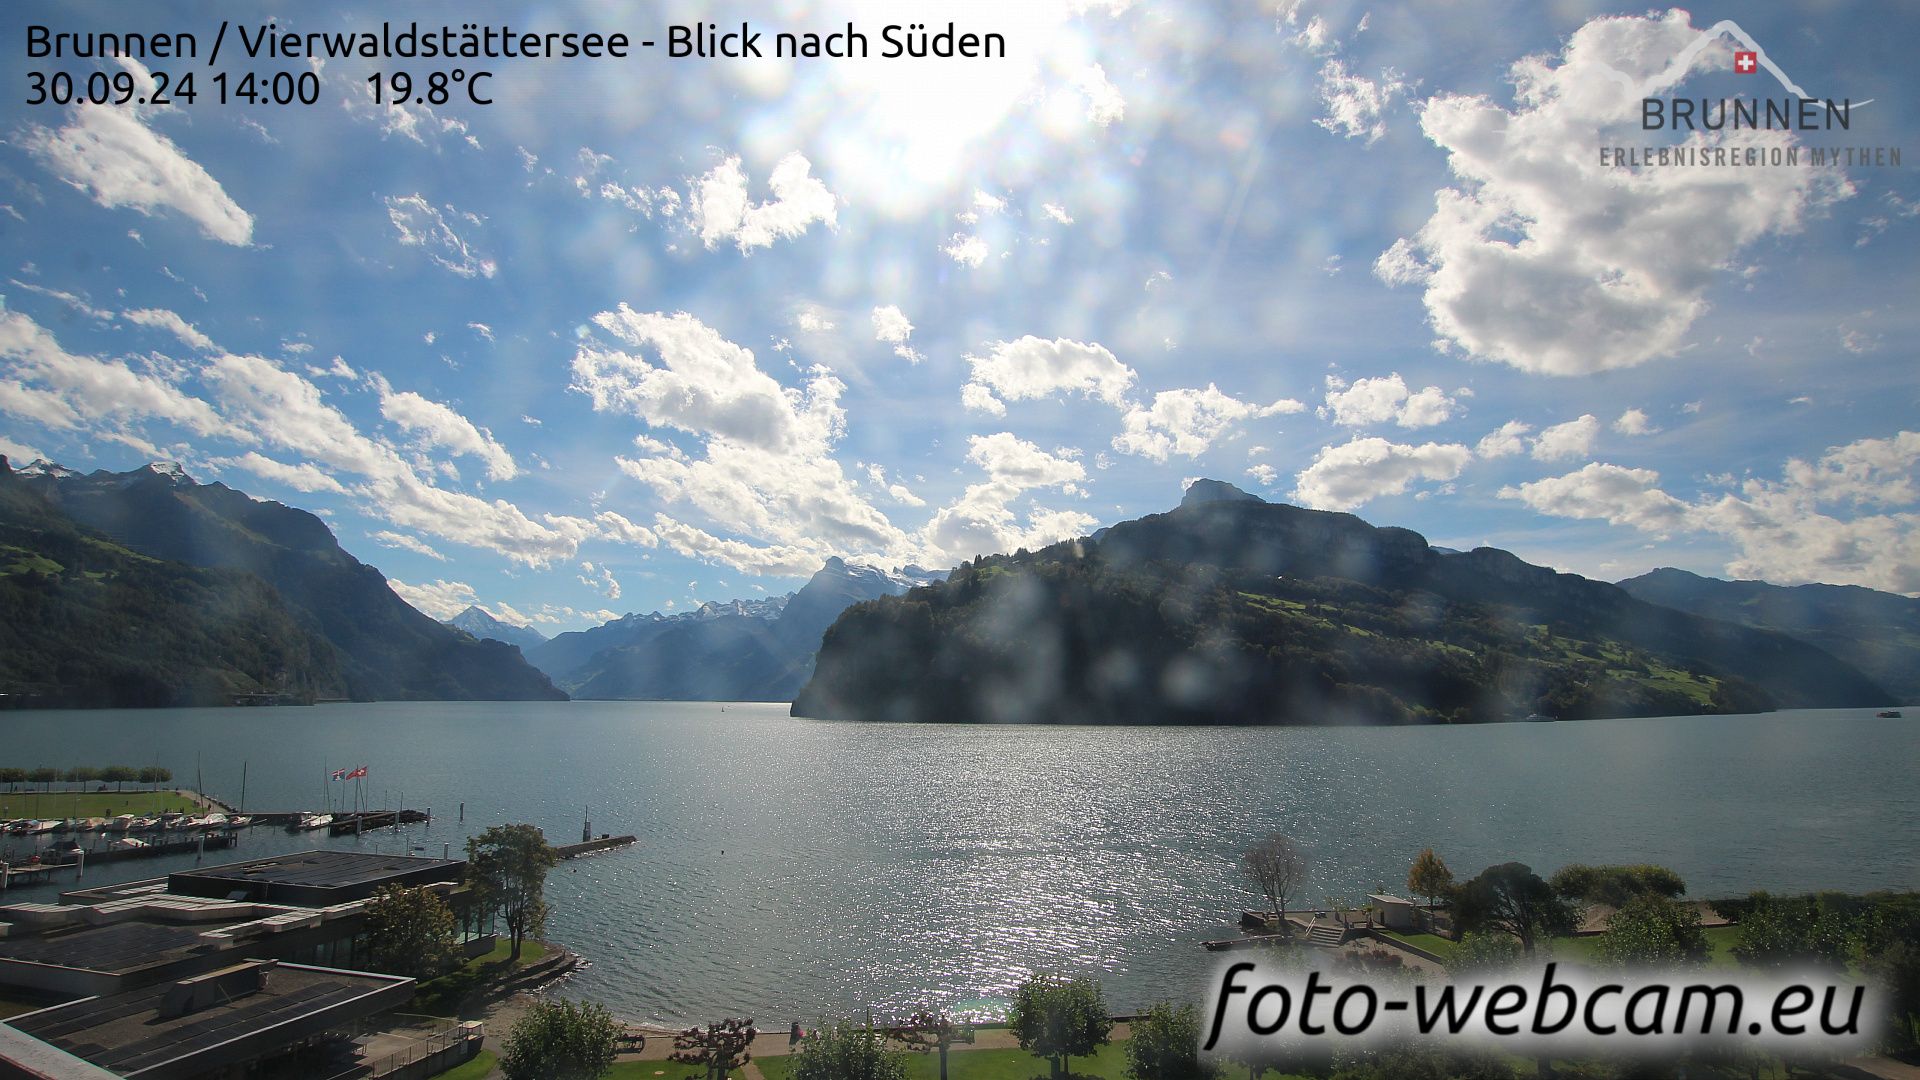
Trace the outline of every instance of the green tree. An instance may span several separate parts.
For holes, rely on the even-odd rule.
[[[1445,966],[1452,972],[1497,972],[1511,969],[1523,956],[1519,940],[1505,933],[1468,932],[1462,935],[1453,956]]]
[[[1008,1017],[1008,1025],[1022,1048],[1051,1062],[1051,1076],[1058,1080],[1066,1076],[1068,1058],[1093,1053],[1097,1047],[1106,1044],[1113,1024],[1098,984],[1086,977],[1070,979],[1059,974],[1037,973],[1017,988]]]
[[[1557,871],[1549,881],[1563,899],[1621,908],[1637,897],[1645,895],[1675,900],[1686,893],[1686,887],[1682,878],[1672,870],[1652,864],[1591,866],[1582,864],[1571,864]]]
[[[1283,930],[1286,924],[1285,911],[1288,898],[1306,884],[1307,862],[1305,855],[1293,841],[1282,833],[1274,832],[1249,847],[1243,854],[1243,870],[1268,901],[1270,910],[1279,914]]]
[[[502,1074],[509,1080],[595,1080],[610,1072],[617,1053],[619,1027],[605,1006],[559,999],[536,1002],[508,1033],[499,1063]]]
[[[432,889],[425,887],[387,886],[376,892],[365,909],[367,935],[374,970],[423,980],[434,977],[449,967],[454,957],[455,917],[449,905]]]
[[[49,766],[42,766],[32,769],[28,776],[30,782],[45,785],[45,789],[49,791],[52,783],[58,781],[61,775],[60,770]]]
[[[157,791],[160,784],[170,782],[172,778],[171,770],[160,766],[145,766],[138,770],[137,778],[140,783],[151,785],[152,789]]]
[[[1540,937],[1571,930],[1574,922],[1573,912],[1548,883],[1523,864],[1511,862],[1490,867],[1458,889],[1454,899],[1455,925],[1461,931],[1504,932],[1519,940],[1524,953],[1531,956]]]
[[[1161,1002],[1151,1007],[1147,1013],[1132,1024],[1130,1037],[1126,1045],[1128,1076],[1135,1080],[1216,1080],[1223,1071],[1214,1063],[1201,1058],[1199,1052],[1201,1033],[1198,1013],[1192,1004],[1174,1005],[1168,1002]]]
[[[494,826],[468,841],[467,881],[481,907],[497,909],[510,931],[510,960],[518,961],[525,939],[542,931],[549,910],[543,896],[546,875],[559,859],[538,828],[528,823]]]
[[[75,767],[64,771],[63,778],[66,782],[74,784],[85,784],[97,781],[100,777],[100,770],[92,767]]]
[[[1813,897],[1777,898],[1762,892],[1749,897],[1749,908],[1739,920],[1740,937],[1731,952],[1742,965],[1777,969],[1810,965],[1830,970],[1844,969],[1853,952],[1854,930],[1851,919],[1837,907],[1826,905]]]
[[[1710,951],[1696,908],[1661,896],[1645,894],[1629,900],[1609,917],[1607,931],[1598,942],[1597,955],[1604,962],[1617,966],[1641,965],[1650,966],[1698,965],[1705,962]]]
[[[124,783],[131,781],[136,781],[139,777],[139,770],[127,765],[110,765],[102,770],[100,778],[104,781],[115,783],[117,792],[124,793]]]
[[[1410,868],[1407,880],[1408,889],[1415,895],[1427,897],[1429,912],[1433,909],[1436,897],[1448,894],[1453,884],[1453,873],[1432,849],[1423,850],[1416,858]]]
[[[903,1051],[890,1049],[885,1045],[885,1036],[871,1027],[844,1018],[829,1026],[823,1025],[802,1042],[790,1061],[789,1072],[792,1080],[906,1080],[906,1056]]]
[[[0,783],[6,783],[12,788],[16,788],[20,784],[27,781],[28,773],[26,769],[18,767],[5,767],[0,769]]]

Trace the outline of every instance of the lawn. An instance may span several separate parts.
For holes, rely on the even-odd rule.
[[[1450,961],[1454,956],[1459,946],[1448,938],[1428,933],[1387,933],[1388,936],[1441,957],[1443,961]]]
[[[1591,964],[1596,962],[1598,945],[1603,935],[1587,935],[1575,937],[1559,937],[1551,940],[1552,956],[1556,959],[1574,963]],[[1708,967],[1731,967],[1737,963],[1730,951],[1740,938],[1738,926],[1705,927],[1702,932],[1709,946]]]
[[[472,1059],[448,1071],[438,1074],[441,1080],[482,1080],[494,1071],[498,1061],[494,1053],[483,1049]]]
[[[108,818],[123,814],[150,815],[166,812],[195,810],[191,799],[172,791],[129,790],[125,792],[14,792],[0,795],[0,819],[54,819],[99,817]]]
[[[509,964],[510,944],[503,936],[492,951],[472,959],[454,971],[420,984],[410,1009],[430,1016],[455,1016],[462,998],[492,977],[505,974],[514,968],[527,966],[543,959],[547,951],[545,945],[533,939],[523,942],[521,960],[516,964]]]
[[[1045,1077],[1049,1070],[1045,1060],[1019,1049],[956,1049],[948,1055],[949,1080],[1031,1080],[1035,1077]],[[1127,1061],[1124,1044],[1102,1046],[1095,1055],[1068,1059],[1073,1076],[1115,1080],[1126,1080]],[[907,1080],[939,1080],[939,1056],[935,1053],[908,1053]],[[754,1059],[766,1080],[788,1080],[790,1058],[783,1056]]]

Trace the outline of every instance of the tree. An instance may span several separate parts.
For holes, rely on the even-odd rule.
[[[0,769],[0,783],[6,783],[12,788],[27,781],[28,773],[26,769],[18,767],[5,767]]]
[[[510,930],[510,961],[518,961],[526,938],[543,930],[548,910],[543,894],[546,875],[559,859],[538,828],[528,823],[494,826],[468,841],[467,881],[480,905],[498,910]]]
[[[611,1071],[617,1053],[619,1027],[606,1008],[601,1005],[563,1000],[545,1000],[534,1003],[508,1034],[500,1061],[501,1072],[510,1080],[595,1080]]]
[[[1512,968],[1521,959],[1521,948],[1517,939],[1504,933],[1469,932],[1462,935],[1453,955],[1447,962],[1446,967],[1451,972],[1500,972]]]
[[[110,765],[102,770],[100,777],[103,781],[115,783],[117,792],[124,793],[124,783],[137,780],[139,776],[139,770],[127,765]]]
[[[1008,1026],[1024,1050],[1049,1060],[1053,1080],[1062,1080],[1067,1074],[1067,1058],[1091,1054],[1098,1046],[1107,1044],[1112,1025],[1099,985],[1087,977],[1069,979],[1063,975],[1040,973],[1029,977],[1016,991],[1008,1017]]]
[[[158,766],[145,766],[138,770],[137,778],[140,783],[152,785],[153,790],[157,791],[160,784],[172,781],[172,774],[170,769]]]
[[[1827,970],[1843,970],[1853,954],[1853,923],[1843,912],[1812,897],[1777,898],[1760,891],[1749,898],[1750,909],[1739,919],[1740,937],[1731,952],[1742,965],[1780,969],[1812,965]]]
[[[731,1018],[710,1023],[705,1029],[695,1027],[687,1029],[674,1038],[675,1051],[670,1055],[670,1060],[705,1068],[707,1080],[724,1080],[729,1072],[742,1069],[752,1058],[750,1047],[758,1033],[751,1019]]]
[[[887,1049],[884,1040],[893,1034],[877,1032],[872,1028],[843,1019],[830,1026],[823,1026],[802,1042],[791,1059],[789,1073],[791,1080],[906,1080],[906,1061],[904,1051]]]
[[[1409,871],[1407,885],[1410,892],[1427,898],[1429,911],[1433,909],[1436,898],[1449,892],[1453,884],[1453,873],[1431,848],[1426,848],[1416,857]]]
[[[1556,872],[1551,879],[1552,886],[1562,898],[1592,904],[1602,904],[1619,909],[1641,895],[1675,900],[1686,893],[1685,883],[1678,874],[1667,868],[1651,864],[1590,866],[1581,864],[1571,864]]]
[[[1602,961],[1615,965],[1670,966],[1705,963],[1710,951],[1696,908],[1661,896],[1647,894],[1630,899],[1609,918],[1607,931],[1598,941],[1597,954]]]
[[[1250,846],[1243,854],[1243,869],[1268,901],[1270,910],[1278,913],[1283,929],[1286,925],[1285,911],[1287,899],[1304,885],[1307,873],[1307,861],[1305,855],[1291,839],[1277,831]]]
[[[59,780],[61,775],[60,770],[49,766],[41,766],[33,769],[28,775],[28,781],[45,785],[46,790],[50,791],[51,784]]]
[[[64,771],[63,778],[66,782],[82,784],[94,782],[100,778],[100,770],[90,767],[75,767]]]
[[[1571,930],[1574,922],[1573,912],[1548,883],[1523,864],[1512,862],[1489,867],[1457,890],[1453,904],[1455,925],[1461,931],[1494,931],[1508,933],[1520,941],[1524,954],[1532,955],[1538,937]]]
[[[454,955],[455,917],[450,907],[435,891],[426,887],[386,886],[375,893],[365,909],[367,934],[374,970],[423,980],[437,976],[450,965]]]
[[[888,1030],[885,1036],[901,1043],[908,1049],[924,1054],[937,1049],[940,1056],[940,1080],[947,1080],[947,1060],[950,1047],[957,1042],[974,1043],[975,1032],[972,1024],[957,1020],[943,1009],[928,1009],[915,1014],[903,1023]]]
[[[1176,1007],[1167,1001],[1151,1006],[1147,1014],[1133,1023],[1130,1038],[1126,1046],[1128,1075],[1134,1080],[1216,1080],[1223,1072],[1215,1064],[1200,1057],[1198,1048],[1201,1041],[1200,1021],[1195,1007],[1189,1003]]]

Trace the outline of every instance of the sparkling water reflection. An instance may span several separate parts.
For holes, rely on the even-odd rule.
[[[28,766],[160,762],[189,784],[198,767],[210,792],[236,799],[245,760],[253,809],[317,807],[329,768],[368,763],[374,801],[434,807],[432,825],[329,841],[252,829],[241,856],[326,844],[436,854],[490,823],[533,820],[557,840],[576,839],[587,806],[597,831],[638,833],[639,847],[564,864],[550,879],[551,934],[593,961],[565,992],[598,998],[632,1019],[680,1021],[741,1012],[784,1022],[869,1005],[903,1013],[928,1001],[998,1000],[1035,967],[1096,973],[1119,1007],[1197,993],[1210,961],[1197,941],[1229,933],[1235,911],[1249,900],[1237,856],[1254,835],[1280,828],[1309,848],[1314,865],[1308,900],[1400,889],[1412,855],[1430,844],[1460,873],[1514,857],[1547,871],[1567,861],[1656,861],[1679,869],[1698,896],[1772,889],[1920,887],[1916,725],[1856,711],[1440,729],[1136,729],[861,726],[790,720],[782,706],[610,702],[547,704],[395,703],[296,709],[8,714],[4,761]],[[191,857],[95,868],[88,881],[157,874]]]

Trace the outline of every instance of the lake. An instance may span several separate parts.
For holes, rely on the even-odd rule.
[[[238,802],[244,762],[251,810],[316,809],[343,790],[326,772],[365,764],[370,803],[433,809],[432,824],[338,839],[249,829],[234,859],[323,845],[438,855],[491,823],[533,821],[557,843],[578,839],[589,806],[595,832],[637,833],[639,846],[562,864],[550,878],[551,936],[592,961],[563,992],[599,1000],[627,1019],[678,1022],[748,1014],[776,1026],[870,1005],[886,1016],[931,1003],[994,1001],[1034,968],[1096,974],[1117,1011],[1172,997],[1196,1001],[1212,959],[1197,943],[1229,934],[1239,909],[1256,901],[1238,870],[1239,853],[1261,833],[1282,829],[1308,849],[1313,868],[1305,903],[1401,890],[1413,855],[1431,845],[1462,879],[1497,861],[1522,860],[1544,874],[1567,862],[1658,862],[1680,871],[1697,897],[1780,890],[1920,888],[1919,724],[1856,710],[1451,728],[1000,728],[838,724],[788,718],[784,704],[578,703],[391,703],[303,708],[5,713],[0,765],[167,765],[180,783]],[[94,867],[87,882],[154,876],[194,861],[186,856]],[[15,889],[10,900],[51,898],[41,889]]]

